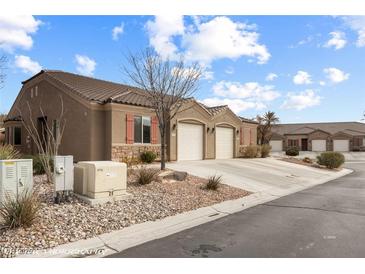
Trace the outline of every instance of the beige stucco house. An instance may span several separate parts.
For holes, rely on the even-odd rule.
[[[96,79],[62,71],[44,70],[23,82],[23,86],[11,109],[5,122],[5,140],[25,154],[37,154],[37,149],[23,125],[32,120],[40,132],[45,123],[51,125],[59,116],[62,100],[65,113],[66,125],[60,149],[60,154],[67,155],[74,155],[75,161],[86,160],[111,160],[120,161],[127,157],[138,157],[142,151],[151,150],[160,153],[160,138],[157,120],[145,93],[141,90],[134,87]],[[256,144],[257,136],[257,122],[236,116],[227,106],[208,107],[193,99],[189,99],[178,114],[170,123],[168,138],[167,157],[169,161],[182,160],[193,160],[238,157],[243,147],[249,144]]]
[[[355,122],[333,122],[331,123],[314,123],[292,124],[278,124],[273,127],[273,134],[270,143],[273,151],[283,151],[290,147],[297,147],[302,151],[315,151],[319,152],[324,151],[338,151],[342,152],[351,151],[365,151],[365,123]]]

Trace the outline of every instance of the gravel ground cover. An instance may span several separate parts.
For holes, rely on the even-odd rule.
[[[45,183],[45,176],[34,176],[34,190],[39,195],[42,205],[36,222],[30,228],[20,228],[12,230],[0,229],[0,257],[9,257],[16,256],[15,252],[22,252],[37,249],[44,249],[79,240],[93,237],[97,235],[130,226],[134,224],[160,219],[177,214],[229,200],[237,199],[250,194],[249,192],[222,184],[218,191],[205,190],[206,179],[189,175],[185,181],[172,181],[164,180],[141,186],[133,182],[133,174],[128,179],[127,191],[134,196],[130,199],[102,205],[90,206],[75,197],[71,198],[71,202],[57,205],[53,203],[52,185]]]

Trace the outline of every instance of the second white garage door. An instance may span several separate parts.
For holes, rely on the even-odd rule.
[[[349,140],[335,140],[333,141],[334,149],[332,150],[340,152],[344,152],[349,151]]]
[[[178,126],[178,150],[177,148],[178,154],[178,160],[203,160],[203,126],[201,125],[185,123],[179,123]]]
[[[278,152],[283,150],[282,145],[282,141],[280,140],[272,140],[270,141],[271,151],[276,152]]]
[[[326,151],[326,140],[312,140],[312,151],[318,151],[316,152]]]
[[[233,158],[234,154],[234,130],[231,128],[220,127],[216,127],[216,159],[228,159]]]

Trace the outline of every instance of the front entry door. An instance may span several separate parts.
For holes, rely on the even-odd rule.
[[[301,139],[301,150],[303,151],[307,151],[308,149],[308,139]]]

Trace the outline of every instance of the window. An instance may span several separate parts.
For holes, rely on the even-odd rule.
[[[38,96],[38,86],[35,86],[35,96]]]
[[[14,145],[21,145],[21,128],[19,127],[14,127]]]
[[[135,116],[134,119],[134,143],[150,143],[151,141],[151,121],[150,117],[139,116]]]
[[[299,140],[295,139],[288,139],[288,147],[299,147]]]

